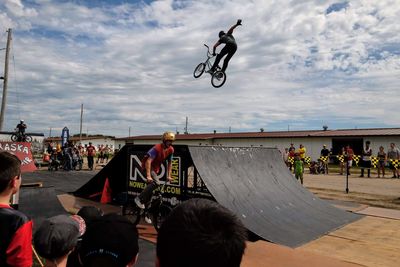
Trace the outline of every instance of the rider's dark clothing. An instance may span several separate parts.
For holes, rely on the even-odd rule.
[[[25,132],[25,130],[27,127],[25,123],[20,123],[15,127],[17,128],[19,133],[24,134]]]
[[[223,64],[222,70],[224,73],[226,69],[231,58],[235,53],[237,49],[237,45],[235,40],[232,34],[224,34],[219,40],[220,43],[225,43],[226,45],[225,46],[216,57],[215,61],[212,67],[213,72],[218,65],[221,59],[226,55],[226,57]]]

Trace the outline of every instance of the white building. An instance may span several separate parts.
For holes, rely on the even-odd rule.
[[[347,145],[351,146],[356,154],[360,155],[367,140],[371,142],[371,147],[373,151],[373,155],[376,155],[380,146],[384,147],[386,152],[391,142],[400,145],[400,128],[377,128],[373,129],[350,129],[328,130],[294,131],[258,132],[232,133],[216,133],[194,134],[177,134],[175,144],[198,145],[214,145],[244,147],[275,147],[282,151],[293,143],[296,149],[302,144],[306,147],[307,151],[306,155],[315,160],[319,158],[322,147],[325,143],[328,149],[332,149],[332,154],[337,155],[341,148]],[[161,141],[161,135],[146,135],[142,136],[138,136],[119,138],[115,139],[116,148],[121,147],[126,144],[154,144]]]

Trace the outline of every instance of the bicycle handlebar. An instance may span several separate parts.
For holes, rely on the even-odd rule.
[[[208,45],[206,44],[203,45],[208,49],[207,54],[208,57],[211,58],[215,56],[210,52],[210,49]]]

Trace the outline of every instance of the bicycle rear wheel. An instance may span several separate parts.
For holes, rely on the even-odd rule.
[[[157,232],[158,232],[161,226],[161,225],[165,219],[172,210],[172,208],[171,207],[164,204],[161,204],[157,210],[153,213],[153,225]]]
[[[205,67],[206,66],[205,63],[200,63],[195,69],[193,74],[195,78],[198,78],[204,73]]]
[[[128,218],[128,220],[132,222],[135,226],[136,225],[139,223],[141,216],[141,209],[140,209],[137,207],[132,205],[136,205],[133,203],[132,204],[124,205],[122,209],[122,215]]]
[[[214,87],[217,88],[221,87],[225,82],[226,80],[226,74],[222,71],[217,71],[215,72],[214,72],[211,78],[211,82]]]

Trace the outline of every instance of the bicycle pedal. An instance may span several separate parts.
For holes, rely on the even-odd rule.
[[[150,217],[146,216],[145,215],[144,219],[147,224],[152,224],[152,221]]]

